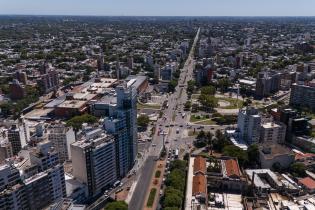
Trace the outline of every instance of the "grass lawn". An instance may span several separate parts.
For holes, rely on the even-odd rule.
[[[227,109],[234,109],[241,108],[243,105],[243,101],[238,99],[233,98],[229,98],[220,97],[216,98],[223,101],[226,101],[230,103],[230,105],[225,107],[220,107],[218,108]]]
[[[147,203],[147,207],[152,207],[154,202],[155,197],[157,190],[156,188],[152,188],[149,195]]]
[[[160,105],[156,104],[142,104],[138,103],[137,106],[138,109],[159,109],[162,107]]]
[[[198,122],[195,124],[206,125],[214,125],[217,123],[213,121],[214,120],[209,119],[204,121]]]
[[[200,131],[195,131],[195,134],[193,130],[189,130],[188,132],[188,136],[197,136],[199,132]]]
[[[190,122],[195,122],[208,119],[209,118],[205,118],[207,117],[203,115],[191,115],[190,120]]]

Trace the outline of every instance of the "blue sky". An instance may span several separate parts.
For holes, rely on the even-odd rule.
[[[21,14],[38,15],[42,14],[47,15],[115,15],[162,16],[315,16],[315,0],[0,0],[0,14]]]

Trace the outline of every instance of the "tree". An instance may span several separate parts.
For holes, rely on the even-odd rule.
[[[226,92],[229,86],[230,86],[230,81],[226,78],[222,78],[224,79],[219,79],[218,82],[218,86],[222,92]]]
[[[141,115],[137,118],[137,122],[138,126],[143,127],[147,127],[150,121],[149,117],[146,115]]]
[[[218,140],[222,140],[224,137],[224,135],[221,130],[218,129],[217,131],[216,129],[215,136]]]
[[[97,121],[97,118],[94,116],[87,114],[83,114],[85,115],[77,116],[76,116],[68,120],[66,123],[67,126],[70,126],[74,128],[74,130],[78,131],[78,130],[82,128],[82,124],[85,123],[93,124],[94,123]]]
[[[238,147],[237,147],[233,145],[228,145],[223,148],[223,154],[227,156],[234,157],[236,157],[238,159],[239,163],[241,166],[245,166],[246,165],[248,161],[248,157],[246,151],[243,150]]]
[[[291,172],[293,176],[300,177],[305,177],[306,175],[306,171],[305,173],[306,167],[303,163],[294,163],[290,165],[290,172]]]
[[[207,143],[209,147],[211,146],[212,148],[212,146],[213,140],[212,142],[213,138],[213,134],[211,132],[207,132],[206,135]]]
[[[171,171],[171,172],[167,178],[165,182],[167,186],[170,186],[177,190],[184,191],[185,187],[185,175],[184,171],[183,171],[179,169],[175,169]]]
[[[205,137],[205,132],[202,130],[198,133],[197,138],[197,139],[201,139]]]
[[[213,96],[202,94],[199,97],[199,101],[203,107],[206,111],[209,110],[213,110],[213,108],[217,107],[218,103],[218,99]]]
[[[196,83],[194,80],[189,80],[187,83],[187,92],[193,93],[192,92],[194,91]]]
[[[171,80],[168,85],[169,90],[170,92],[174,92],[176,87],[178,83],[176,80]]]
[[[249,162],[253,164],[257,164],[259,161],[259,150],[257,145],[255,144],[253,144],[249,146],[247,150],[247,153]]]
[[[175,207],[179,208],[180,207],[182,202],[182,198],[175,194],[170,194],[167,196],[165,196],[164,202],[164,206],[169,207]]]
[[[203,87],[201,89],[201,94],[210,95],[215,95],[216,90],[214,89],[216,88],[210,85],[209,86]]]
[[[185,106],[184,104],[184,109],[187,110],[189,110],[191,107],[191,101],[186,101]]]
[[[179,169],[182,171],[185,171],[186,169],[186,161],[180,160],[175,160],[171,162],[170,166],[170,170]]]
[[[128,205],[123,201],[114,201],[116,202],[112,202],[106,205],[104,209],[105,210],[128,210]]]

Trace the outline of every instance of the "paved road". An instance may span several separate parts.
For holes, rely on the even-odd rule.
[[[199,36],[200,28],[198,30],[189,54],[181,73],[179,80],[179,84],[173,94],[169,95],[167,98],[169,106],[164,112],[163,117],[158,119],[156,126],[156,131],[153,137],[151,146],[148,152],[148,157],[143,166],[143,169],[138,172],[139,176],[139,180],[135,189],[132,197],[129,203],[129,210],[141,210],[145,202],[145,194],[148,192],[150,184],[149,183],[153,173],[153,169],[156,163],[156,159],[158,158],[163,147],[163,139],[162,135],[159,135],[160,131],[171,132],[170,126],[173,120],[173,116],[175,109],[179,106],[179,101],[181,101],[180,103],[185,103],[188,95],[184,96],[186,91],[187,81],[191,79],[195,63],[193,59],[193,55],[195,48]],[[165,136],[166,141],[169,136]],[[180,117],[182,120],[184,123],[184,119]],[[181,97],[184,99],[179,100]]]
[[[139,171],[141,174],[141,175],[137,181],[137,185],[133,194],[133,196],[130,202],[129,201],[128,209],[133,210],[139,209],[138,210],[142,209],[143,206],[145,201],[147,191],[145,187],[150,186],[150,183],[155,164],[155,159],[157,158],[153,156],[149,156],[144,164],[143,168]]]

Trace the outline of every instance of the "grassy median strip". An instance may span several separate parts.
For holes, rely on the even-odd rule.
[[[152,188],[150,192],[149,197],[147,203],[147,207],[152,207],[154,202],[155,197],[157,189],[156,188]]]
[[[161,172],[160,170],[157,170],[155,174],[155,178],[160,178]]]

